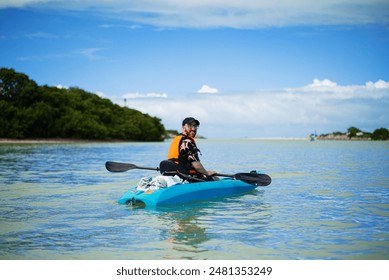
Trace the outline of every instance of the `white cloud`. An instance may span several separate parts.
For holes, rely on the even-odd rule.
[[[147,24],[159,27],[192,27],[197,28],[220,27],[243,28],[259,28],[272,26],[303,25],[363,24],[369,24],[380,23],[387,24],[389,20],[388,16],[389,4],[387,0],[328,0],[322,1],[300,0],[291,0],[287,1],[281,0],[264,1],[242,0],[238,1],[232,0],[167,0],[163,1],[157,0],[135,0],[131,1],[115,0],[110,1],[102,0],[84,0],[77,1],[59,0],[55,1],[49,0],[2,0],[0,4],[0,8],[23,7],[31,7],[43,9],[47,9],[95,12],[131,21],[138,24]]]
[[[366,84],[366,88],[371,89],[388,89],[389,87],[389,82],[386,82],[382,80],[380,80],[374,83],[372,82],[367,82]]]
[[[101,59],[101,56],[98,56],[96,53],[102,50],[105,50],[102,48],[85,48],[87,49],[78,50],[77,53],[81,55],[87,59],[90,60],[96,60]]]
[[[50,33],[44,32],[36,32],[32,33],[29,33],[25,35],[27,38],[32,39],[57,39],[58,37],[58,35]]]
[[[68,86],[64,86],[64,85],[59,84],[55,86],[59,89],[69,89],[69,87]]]
[[[312,83],[300,88],[286,89],[290,92],[301,93],[315,93],[318,97],[317,93],[322,92],[321,98],[326,99],[354,99],[356,98],[379,99],[386,95],[386,91],[381,90],[384,89],[389,89],[389,83],[382,80],[375,82],[370,81],[363,85],[340,85],[330,80],[326,79],[322,80],[318,79],[314,79]]]
[[[308,88],[316,90],[316,89],[320,90],[321,89],[332,89],[337,87],[338,86],[337,83],[331,81],[327,79],[322,80],[316,79],[314,79],[312,84],[310,84],[306,87]]]
[[[104,59],[104,57],[97,54],[99,52],[106,49],[102,48],[87,48],[85,49],[80,49],[76,50],[66,53],[48,53],[40,55],[25,56],[21,56],[17,58],[18,60],[25,61],[43,61],[54,60],[73,59],[80,56],[86,59],[91,61]]]
[[[106,98],[106,94],[102,92],[98,91],[94,92],[96,95],[102,98]]]
[[[142,94],[144,93],[135,92],[137,93],[127,93],[123,95],[123,98],[132,99],[136,99],[153,98],[166,98],[169,96],[165,93],[157,93],[151,92],[153,93],[148,93]]]
[[[300,88],[293,88],[270,91],[260,91],[253,93],[221,95],[200,95],[195,99],[191,99],[189,103],[186,98],[167,98],[156,101],[141,99],[133,99],[130,107],[161,118],[166,128],[178,129],[183,118],[187,116],[193,116],[199,119],[202,125],[198,133],[211,137],[269,137],[273,136],[288,137],[304,137],[315,130],[319,133],[327,133],[340,130],[345,131],[352,125],[366,131],[372,131],[377,128],[382,127],[389,128],[389,91],[388,82],[383,81],[373,82],[368,82],[364,85],[353,85],[341,86],[329,80],[322,80],[316,79],[312,83]]]
[[[218,93],[218,89],[217,88],[213,88],[207,85],[203,85],[197,92],[199,93],[212,94]]]
[[[102,28],[107,29],[120,28],[134,30],[139,29],[142,27],[139,25],[134,24],[132,25],[119,25],[107,24],[103,24],[99,26]]]

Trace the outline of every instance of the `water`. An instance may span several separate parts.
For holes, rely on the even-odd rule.
[[[247,172],[254,169],[261,170],[272,176],[272,184],[245,195],[186,205],[151,209],[118,205],[116,200],[142,177],[157,174],[153,171],[133,170],[122,173],[108,173],[103,164],[108,160],[127,162],[143,166],[157,167],[160,160],[166,156],[169,143],[24,144],[20,145],[0,144],[0,259],[283,259],[389,259],[389,142],[364,142],[253,140],[199,140],[204,165],[221,173]]]

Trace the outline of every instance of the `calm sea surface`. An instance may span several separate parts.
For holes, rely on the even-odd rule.
[[[169,143],[41,144],[26,144],[20,145],[0,144],[0,259],[288,259],[389,259],[389,142],[294,141],[278,140],[198,140],[204,165],[221,173],[248,172],[255,169],[269,174],[274,179],[270,186],[258,188],[254,191],[245,195],[198,203],[160,208],[149,208],[118,205],[116,200],[142,177],[157,175],[154,171],[134,170],[122,173],[109,173],[104,166],[105,161],[109,160],[133,163],[140,166],[156,167],[167,154]]]

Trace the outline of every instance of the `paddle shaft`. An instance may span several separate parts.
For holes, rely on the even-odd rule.
[[[134,164],[117,162],[109,161],[107,161],[105,165],[107,170],[111,172],[123,172],[134,169],[142,169],[146,170],[159,171],[159,168],[146,167],[138,166]],[[236,175],[224,174],[216,173],[215,176],[228,177],[233,177]]]
[[[227,174],[215,173],[214,176],[229,177],[259,186],[266,186],[270,184],[271,180],[270,176],[263,174],[241,173],[233,174],[235,175]],[[160,168],[145,167],[139,166],[132,164],[107,161],[105,165],[107,170],[111,172],[124,172],[133,169],[142,169],[156,171],[160,171]]]
[[[216,173],[212,176],[230,177],[232,178],[236,175],[229,174],[226,174]]]
[[[145,167],[140,166],[136,166],[136,169],[142,169],[146,170],[159,171],[159,168]]]

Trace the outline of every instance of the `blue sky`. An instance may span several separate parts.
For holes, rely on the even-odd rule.
[[[389,2],[385,0],[339,0],[315,1],[301,0],[279,1],[178,0],[150,1],[98,0],[90,1],[0,0],[0,67],[8,67],[24,73],[41,85],[68,87],[75,86],[100,95],[124,106],[124,98],[127,106],[160,118],[167,129],[179,129],[182,118],[192,115],[202,121],[199,133],[208,137],[303,137],[316,130],[318,134],[345,130],[352,125],[368,132],[380,127],[389,128]]]

